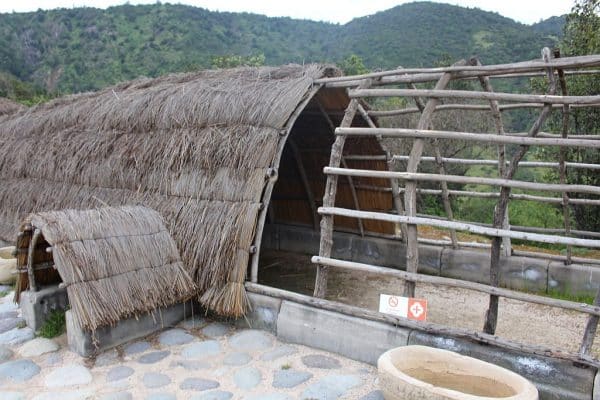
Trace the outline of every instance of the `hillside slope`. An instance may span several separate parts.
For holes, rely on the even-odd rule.
[[[546,24],[543,30],[517,23],[494,13],[442,4],[420,2],[407,4],[341,25],[286,18],[274,18],[248,13],[223,13],[182,5],[159,4],[134,6],[126,5],[106,9],[80,8],[22,13],[0,14],[0,71],[8,72],[23,81],[34,82],[50,91],[73,92],[96,89],[141,75],[155,76],[169,72],[211,67],[211,57],[230,54],[245,55],[264,54],[267,64],[315,62],[336,62],[353,53],[359,54],[370,68],[392,68],[398,65],[411,66],[430,65],[446,55],[455,58],[479,54],[484,63],[507,62],[537,57],[542,46],[553,44],[560,32],[555,32],[559,24]]]

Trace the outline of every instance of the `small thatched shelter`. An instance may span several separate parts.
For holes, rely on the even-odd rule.
[[[260,239],[265,220],[314,226],[316,204],[323,196],[325,180],[322,169],[327,164],[334,137],[332,128],[340,122],[349,99],[344,89],[326,88],[314,84],[314,79],[340,74],[335,68],[321,65],[245,68],[170,75],[155,79],[142,79],[121,84],[98,92],[70,96],[37,106],[12,118],[0,119],[0,175],[0,239],[14,240],[19,223],[27,213],[65,209],[87,209],[107,205],[141,204],[156,210],[162,215],[178,247],[185,265],[197,285],[201,302],[217,312],[237,316],[245,313],[246,301],[243,284],[251,257],[258,257]],[[340,204],[353,209],[357,202],[368,203],[370,208],[383,209],[391,207],[389,196],[352,188],[348,185],[337,191]],[[354,154],[383,154],[376,139],[349,139],[346,149]],[[385,169],[385,163],[378,161],[356,161],[351,164],[358,168]],[[392,226],[369,222],[364,229],[391,232]],[[349,218],[338,225],[354,229],[357,223]],[[358,117],[354,124],[364,123]]]
[[[11,100],[6,98],[0,97],[0,117],[7,115],[13,114],[20,111],[24,110],[26,107],[21,104],[15,102]]]
[[[126,206],[117,208],[107,207],[84,211],[70,210],[45,212],[29,215],[24,225],[29,230],[39,230],[39,253],[45,253],[47,244],[52,246],[52,263],[66,287],[75,322],[87,331],[94,331],[99,327],[113,324],[124,318],[138,315],[191,298],[195,293],[195,285],[184,267],[175,244],[164,224],[162,218],[156,211],[140,206]],[[28,278],[27,272],[21,268],[18,285],[23,289]]]

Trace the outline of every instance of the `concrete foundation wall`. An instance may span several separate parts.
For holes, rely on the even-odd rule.
[[[593,386],[598,371],[594,368],[582,368],[565,361],[506,350],[490,345],[483,345],[472,341],[450,337],[435,336],[422,331],[394,326],[390,324],[353,317],[292,302],[249,293],[249,298],[255,309],[263,309],[263,311],[252,313],[242,323],[248,326],[273,326],[271,318],[276,317],[275,334],[282,340],[337,353],[349,358],[375,365],[380,355],[391,348],[418,344],[445,349],[493,363],[517,373],[530,380],[538,389],[542,400],[564,399],[569,400],[588,400],[600,398],[600,388]],[[261,320],[262,315],[268,315],[268,321]]]
[[[561,292],[567,294],[594,296],[600,284],[600,268],[582,265],[572,265],[566,266],[562,263],[527,257],[501,257],[500,285],[504,287],[535,292]],[[419,272],[428,274],[460,279],[482,283],[489,283],[489,251],[479,250],[455,249],[439,246],[419,245]],[[401,241],[371,237],[361,237],[355,234],[336,232],[334,236],[333,250],[332,254],[335,258],[400,269],[405,269],[406,255],[406,247]],[[262,248],[314,255],[318,254],[320,233],[309,228],[286,225],[265,225]]]
[[[20,306],[22,311],[22,315],[28,326],[35,331],[39,330],[46,321],[52,312],[57,311],[63,311],[67,310],[69,306],[69,302],[66,288],[60,288],[56,285],[42,288],[38,292],[25,291],[21,293],[20,302]]]
[[[67,311],[66,315],[67,335],[69,348],[73,351],[84,357],[89,357],[97,353],[117,346],[132,340],[144,337],[168,327],[174,326],[192,314],[192,310],[197,310],[201,309],[196,304],[193,308],[191,303],[181,303],[157,310],[155,312],[121,320],[113,326],[108,326],[97,329],[93,335],[89,332],[82,330],[73,318],[72,311]]]

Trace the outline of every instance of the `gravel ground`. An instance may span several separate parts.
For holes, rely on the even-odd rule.
[[[496,335],[524,343],[548,346],[577,353],[584,332],[587,316],[577,312],[501,298],[499,309],[499,317]],[[462,289],[445,287],[441,288],[426,284],[416,284],[416,297],[426,299],[428,303],[428,321],[449,326],[481,331],[490,296],[482,293]],[[378,310],[379,294],[402,295],[404,280],[330,268],[327,299],[374,310]],[[259,279],[261,283],[305,294],[312,294],[316,268],[310,261],[310,256],[281,252],[269,251],[261,254],[263,266],[259,273]],[[593,349],[594,357],[600,357],[600,343],[596,340]]]

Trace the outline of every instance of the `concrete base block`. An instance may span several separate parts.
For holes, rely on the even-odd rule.
[[[277,336],[283,340],[333,352],[355,360],[375,364],[380,355],[391,348],[406,345],[408,341],[409,330],[395,327],[382,323],[348,316],[341,314],[314,308],[283,300],[281,307],[277,324]]]
[[[589,400],[592,395],[596,370],[592,368],[584,368],[575,366],[570,362],[544,357],[514,352],[480,344],[466,340],[433,335],[415,330],[411,332],[408,342],[409,345],[424,345],[449,350],[495,364],[513,371],[531,381],[538,389],[541,399]]]
[[[318,254],[319,250],[320,235],[320,231],[315,231],[309,228],[298,227],[283,225],[279,225],[275,228],[277,229],[276,237],[278,240],[277,249],[291,252],[311,254]]]
[[[500,285],[511,289],[537,291],[545,292],[547,283],[549,261],[531,258],[511,256],[512,257],[502,257],[500,261]],[[489,284],[490,257],[489,252],[459,249],[450,249],[444,248],[441,259],[441,276],[481,283]]]
[[[507,288],[535,292],[543,292],[555,290],[568,294],[594,295],[600,285],[600,268],[578,265],[565,266],[563,263],[533,258],[512,256],[501,258],[500,273],[500,285]],[[431,275],[440,275],[446,277],[488,284],[490,259],[489,250],[454,249],[440,246],[419,245],[419,272]],[[406,269],[406,249],[403,243],[397,240],[372,237],[340,232],[334,232],[332,255],[335,258],[400,269]],[[276,225],[266,224],[263,248],[313,255],[318,254],[319,248],[320,232],[306,227],[287,225]]]
[[[35,331],[39,330],[46,321],[52,312],[58,310],[63,311],[68,308],[69,302],[66,288],[60,288],[57,286],[49,286],[35,292],[25,291],[21,293],[20,302],[20,306],[22,311],[22,315],[28,326]]]
[[[278,299],[254,293],[247,293],[251,304],[252,310],[246,314],[244,318],[236,319],[235,325],[242,328],[259,329],[269,331],[275,335],[277,332],[277,321],[282,301]]]
[[[72,311],[67,311],[66,316],[68,345],[71,350],[84,357],[89,357],[97,353],[117,346],[132,340],[140,338],[159,331],[167,327],[174,326],[181,321],[192,314],[192,309],[201,309],[195,304],[193,308],[191,303],[180,303],[154,312],[133,318],[123,319],[113,326],[109,326],[100,328],[95,332],[93,338],[91,333],[84,331],[76,323],[73,318]],[[94,337],[98,346],[94,345]]]
[[[598,372],[596,372],[594,383],[592,400],[600,400],[600,371]]]
[[[574,295],[584,295],[595,296],[600,284],[600,269],[596,266],[589,266],[573,264],[568,266],[561,262],[552,262],[549,266],[548,289],[551,291],[557,291],[562,293],[566,293]]]

